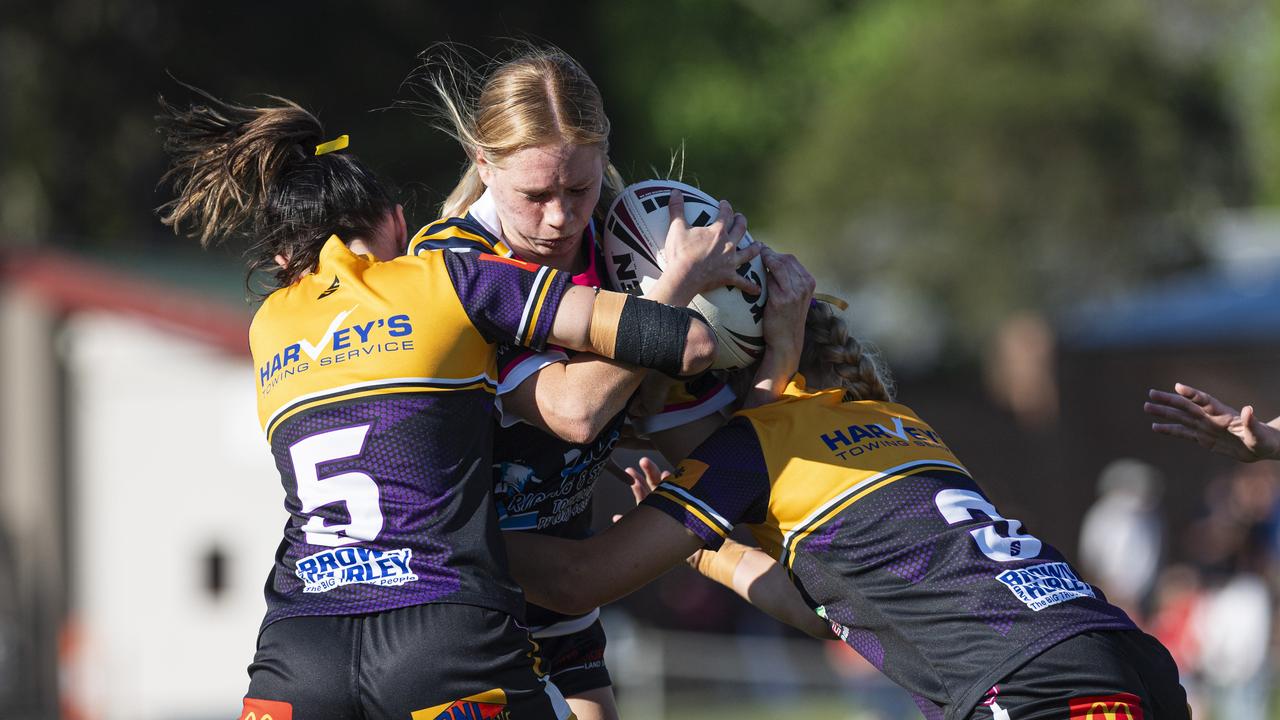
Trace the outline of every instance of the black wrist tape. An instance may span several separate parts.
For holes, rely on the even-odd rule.
[[[656,370],[676,377],[681,374],[688,333],[693,317],[698,314],[685,308],[674,307],[636,297],[628,297],[619,316],[614,359],[631,364]]]

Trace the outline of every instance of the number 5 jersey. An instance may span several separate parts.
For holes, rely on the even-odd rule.
[[[915,696],[928,717],[963,717],[999,679],[1057,642],[1089,630],[1135,629],[1129,618],[1080,577],[1057,550],[1025,531],[1019,521],[1001,517],[937,433],[904,405],[874,401],[844,402],[842,389],[804,392],[802,378],[777,402],[741,413],[703,444],[643,503],[673,516],[715,549],[736,523],[747,523],[761,547],[784,566],[810,605],[831,624],[838,636]]]
[[[263,625],[291,616],[359,614],[434,602],[472,604],[523,617],[523,597],[507,573],[492,494],[491,459],[496,343],[514,343],[542,350],[564,293],[571,287],[568,276],[556,270],[480,253],[436,252],[379,263],[354,254],[335,236],[324,245],[316,271],[265,299],[250,329],[260,417],[282,479],[289,518],[266,590],[268,609]]]

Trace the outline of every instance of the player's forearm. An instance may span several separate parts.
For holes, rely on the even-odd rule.
[[[579,286],[570,289],[562,299],[552,326],[549,342],[576,350],[593,352],[603,357],[677,376],[695,374],[708,368],[716,355],[716,336],[707,323],[686,308],[669,306],[641,298]]]
[[[571,442],[586,443],[594,439],[615,416],[625,408],[628,401],[647,373],[642,369],[590,355],[580,355],[565,363],[557,363],[541,370],[537,378],[536,397],[538,408],[549,431]]]
[[[513,578],[521,585],[529,602],[567,615],[579,615],[630,593],[658,575],[662,570],[646,572],[640,560],[627,554],[611,557],[601,550],[600,536],[577,541],[523,533],[507,533],[506,537],[510,567]]]
[[[756,407],[778,400],[798,369],[799,359],[798,353],[778,351],[773,348],[767,348],[753,379],[753,385],[744,401],[744,408]]]
[[[506,533],[510,566],[513,578],[524,587],[528,601],[565,614],[583,614],[594,608],[627,595],[663,574],[695,550],[702,542],[678,522],[660,511],[642,506],[626,514],[616,523],[601,533],[585,540],[573,541],[524,533]]]
[[[745,553],[734,574],[733,588],[737,594],[772,617],[813,637],[823,639],[833,639],[831,627],[815,613],[802,598],[799,591],[787,576],[785,569],[760,549],[752,548]]]
[[[732,590],[745,600],[772,617],[817,638],[828,639],[832,637],[829,626],[806,604],[782,567],[763,551],[726,539],[718,551],[702,550],[695,560],[694,566],[704,576]]]

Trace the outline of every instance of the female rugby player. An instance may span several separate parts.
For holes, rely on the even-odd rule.
[[[436,69],[420,79],[445,131],[460,143],[468,159],[467,169],[441,209],[444,218],[422,229],[411,242],[411,253],[442,249],[470,249],[540,263],[572,275],[574,284],[600,288],[604,266],[597,241],[598,225],[623,183],[608,157],[609,124],[599,91],[581,66],[561,51],[524,47],[514,58],[498,65],[482,80],[455,55],[443,54],[435,60]],[[591,499],[596,481],[622,431],[627,403],[645,372],[591,355],[574,355],[556,348],[539,353],[509,343],[499,350],[499,399],[503,416],[495,441],[494,482],[502,528],[578,538],[590,535]],[[647,297],[680,307],[702,291],[730,284],[755,293],[760,289],[735,271],[759,252],[759,246],[736,249],[746,230],[746,220],[724,201],[716,223],[705,229],[689,230],[678,194],[669,205],[673,222],[663,250],[668,269]],[[610,678],[604,663],[605,637],[596,607],[569,616],[530,605],[531,633],[540,643],[547,671],[581,720],[604,720],[617,717]],[[733,399],[723,384],[708,375],[679,389],[668,411],[647,419],[647,431],[661,430],[715,413]],[[715,242],[695,242],[694,232],[714,234]]]
[[[1055,549],[1000,515],[938,433],[908,407],[894,403],[883,375],[827,304],[818,301],[791,323],[779,322],[785,294],[774,287],[799,282],[798,275],[766,256],[771,272],[766,327],[767,351],[785,355],[801,371],[774,402],[743,410],[706,440],[634,510],[601,534],[581,542],[536,536],[509,543],[513,572],[532,600],[569,613],[623,596],[696,552],[722,548],[733,525],[745,522],[764,551],[778,562],[753,584],[734,577],[743,552],[739,545],[696,561],[705,570],[779,618],[803,615],[805,607],[829,622],[834,633],[913,695],[926,718],[1188,718],[1189,712],[1171,655],[1079,576]],[[792,584],[768,583],[785,574]]]
[[[280,287],[264,300],[249,330],[261,422],[276,459],[290,516],[266,589],[267,606],[241,717],[354,718],[465,717],[565,718],[571,712],[538,671],[534,644],[521,624],[524,600],[506,570],[490,480],[496,344],[509,343],[540,350],[549,342],[679,374],[702,370],[714,356],[714,334],[684,309],[574,286],[565,272],[490,254],[435,252],[405,258],[406,229],[403,213],[376,177],[346,148],[346,135],[328,143],[316,118],[287,99],[265,108],[235,107],[206,95],[204,104],[182,109],[163,102],[160,119],[176,197],[161,208],[166,225],[191,230],[205,244],[237,235],[249,236],[252,268],[275,267]]]

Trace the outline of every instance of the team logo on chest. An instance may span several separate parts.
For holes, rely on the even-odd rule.
[[[619,435],[617,429],[603,435],[589,448],[574,447],[563,453],[562,458],[553,464],[560,466],[557,481],[544,481],[535,468],[515,462],[495,463],[495,488],[500,526],[504,530],[518,531],[543,529],[565,523],[586,511],[591,498],[596,480]],[[554,477],[551,470],[545,474]],[[543,463],[540,468],[547,469]]]

